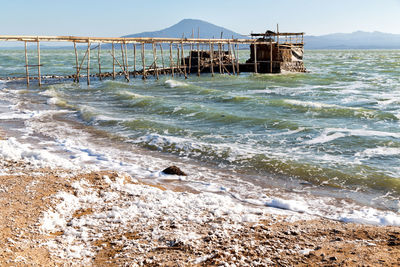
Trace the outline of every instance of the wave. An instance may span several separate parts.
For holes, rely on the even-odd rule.
[[[288,99],[281,100],[270,100],[270,104],[274,106],[279,106],[286,107],[297,110],[303,112],[312,112],[318,117],[353,117],[365,119],[369,119],[390,120],[398,121],[399,119],[397,116],[391,113],[382,111],[363,108],[355,107],[350,107],[342,106],[334,104],[330,104],[318,102],[305,101]]]
[[[400,138],[400,133],[396,133],[380,131],[361,129],[334,128],[327,128],[323,130],[323,131],[320,135],[310,140],[304,142],[304,144],[320,144],[330,142],[337,139],[350,136],[376,137],[383,137]]]
[[[341,189],[351,189],[358,190],[362,187],[364,190],[377,189],[382,190],[382,188],[400,193],[400,179],[386,174],[375,168],[360,164],[343,166],[337,166],[332,162],[325,166],[322,164],[314,164],[292,159],[290,155],[286,155],[264,147],[264,151],[246,144],[228,143],[223,144],[219,143],[210,143],[186,137],[179,137],[153,133],[142,136],[136,139],[132,142],[150,149],[198,159],[203,161],[212,163],[238,170],[263,175],[273,174],[278,176],[295,178],[300,180],[309,182],[314,185],[331,187]]]
[[[169,79],[164,82],[164,84],[171,88],[181,87],[185,87],[189,86],[189,84],[185,82],[174,80]]]

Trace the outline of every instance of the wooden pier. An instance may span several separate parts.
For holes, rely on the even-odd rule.
[[[151,75],[158,79],[160,75],[182,75],[186,78],[191,74],[212,73],[221,73],[237,75],[241,72],[270,73],[278,73],[282,71],[289,71],[304,72],[305,70],[302,59],[304,46],[304,33],[283,33],[268,31],[260,34],[251,34],[252,39],[232,39],[170,38],[120,38],[98,37],[54,36],[22,36],[0,35],[0,41],[24,42],[25,48],[25,76],[28,87],[31,79],[37,79],[40,86],[43,78],[41,71],[40,50],[40,42],[67,42],[73,44],[75,59],[74,73],[63,78],[72,78],[75,82],[79,82],[81,77],[85,77],[89,86],[91,76],[100,78],[111,77],[115,79],[116,75],[123,75],[129,83],[130,78],[139,76],[145,79]],[[101,50],[103,45],[103,50],[107,49],[112,60],[112,72],[102,72]],[[27,49],[27,43],[37,43],[37,64],[29,64]],[[239,49],[243,49],[246,44],[250,49],[250,58],[245,62],[239,62]],[[90,58],[91,50],[97,49],[96,73],[91,74],[91,63]],[[87,44],[83,57],[79,58],[77,50],[77,44]],[[146,63],[145,52],[150,46],[153,56],[152,61]],[[29,68],[37,68],[37,77],[30,77]],[[137,69],[137,57],[139,53],[141,69]],[[161,53],[161,59],[158,58],[157,48]],[[188,51],[188,56],[185,56],[185,51]],[[86,76],[81,72],[86,70]],[[86,67],[82,66],[86,60]]]

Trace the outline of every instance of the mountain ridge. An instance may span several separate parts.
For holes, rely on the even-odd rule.
[[[220,38],[222,33],[224,38],[243,38],[248,38],[244,35],[240,34],[228,29],[202,20],[196,19],[184,19],[171,26],[161,30],[149,32],[150,31],[133,34],[126,35],[121,37],[145,37],[178,38],[184,37],[189,39],[193,35],[194,38],[198,38],[198,33],[200,38]]]

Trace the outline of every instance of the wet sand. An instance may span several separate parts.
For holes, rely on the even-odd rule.
[[[400,266],[400,227],[389,227],[344,223],[322,219],[302,220],[300,213],[294,221],[290,216],[276,215],[265,215],[257,222],[231,222],[229,216],[209,220],[204,223],[182,223],[178,221],[164,220],[162,216],[153,221],[131,220],[126,227],[114,227],[106,231],[93,225],[90,237],[77,235],[74,241],[84,245],[83,250],[94,251],[91,255],[82,258],[68,247],[67,233],[63,231],[47,232],[42,230],[42,220],[45,213],[55,208],[61,199],[55,197],[58,192],[65,192],[78,197],[81,193],[74,183],[86,180],[85,184],[98,194],[105,192],[110,194],[114,192],[110,183],[123,178],[123,183],[156,193],[171,189],[171,195],[178,197],[193,196],[193,192],[186,192],[181,188],[167,188],[163,185],[144,185],[127,176],[112,171],[85,173],[73,173],[67,170],[38,169],[25,162],[8,161],[3,159],[0,163],[0,168],[13,174],[0,176],[0,262],[0,266],[30,265],[49,266],[68,264],[80,266],[217,266],[229,264],[239,266],[295,265],[354,266]],[[81,219],[94,215],[97,203],[89,203],[86,208],[77,210],[72,214],[70,219]],[[146,204],[158,205],[144,194],[135,196],[129,194],[123,197],[140,199]],[[195,233],[195,238],[185,238],[179,233]],[[196,215],[200,218],[209,215],[205,212]],[[160,204],[160,211],[167,213],[164,206]],[[74,229],[78,232],[80,226],[74,225]]]

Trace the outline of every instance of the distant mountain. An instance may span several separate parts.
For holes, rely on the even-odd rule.
[[[394,34],[378,32],[371,32],[357,31],[352,33],[339,33],[317,36],[305,36],[305,49],[400,49],[400,34]]]
[[[248,38],[245,36],[237,33],[223,27],[218,26],[205,21],[193,19],[185,19],[170,27],[157,31],[149,32],[145,32],[123,36],[124,37],[161,37],[168,38],[166,37],[175,38],[181,38],[183,34],[187,38],[192,38],[192,32],[194,32],[194,37],[197,38],[198,36],[198,28],[200,31],[200,38],[221,38],[221,31],[223,34],[223,38],[232,38],[232,36],[235,38]]]

